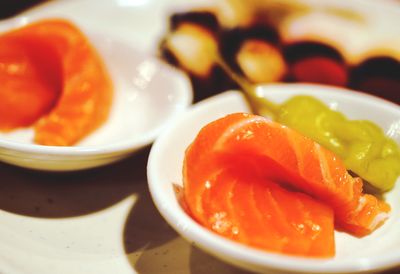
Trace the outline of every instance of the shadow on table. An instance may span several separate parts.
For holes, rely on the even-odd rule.
[[[95,212],[104,209],[117,203],[128,196],[137,192],[141,185],[146,185],[146,166],[149,148],[146,148],[130,158],[110,166],[100,168],[86,171],[70,173],[48,173],[31,171],[10,166],[0,163],[0,209],[17,214],[35,217],[48,218],[58,218],[78,216]]]
[[[169,273],[174,274],[180,273],[187,274],[197,274],[212,273],[225,274],[229,273],[242,274],[248,273],[226,264],[221,261],[214,258],[195,247],[191,245],[177,234],[163,219],[152,202],[150,195],[147,191],[143,191],[139,196],[127,219],[124,232],[124,245],[128,260],[134,269],[139,274]]]

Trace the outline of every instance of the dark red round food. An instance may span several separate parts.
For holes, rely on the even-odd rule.
[[[354,89],[364,91],[392,101],[400,105],[400,61],[388,56],[376,56],[368,59],[356,66],[351,72],[350,87]]]
[[[332,85],[341,86],[346,86],[348,82],[348,69],[345,61],[339,50],[329,45],[323,43],[312,41],[301,41],[303,42],[298,42],[287,45],[284,49],[284,55],[289,65],[289,80],[295,82],[307,82]]]

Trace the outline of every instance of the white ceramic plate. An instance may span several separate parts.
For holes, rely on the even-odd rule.
[[[90,168],[107,164],[126,157],[141,148],[150,144],[169,123],[183,113],[192,100],[192,91],[188,77],[183,73],[153,57],[153,52],[137,49],[135,45],[118,35],[118,27],[114,32],[104,31],[100,25],[87,22],[83,22],[77,25],[84,31],[100,54],[105,63],[113,81],[114,89],[114,97],[110,115],[107,121],[92,133],[75,145],[70,147],[42,146],[33,143],[33,128],[15,130],[8,133],[0,133],[0,160],[12,164],[33,169],[56,171],[66,171]],[[39,19],[51,17],[69,17],[48,12],[37,12],[31,15],[29,14],[0,23],[0,30],[4,31],[24,25]],[[76,21],[71,17],[72,22]]]
[[[392,207],[391,217],[382,227],[367,237],[357,238],[345,233],[335,232],[337,252],[335,258],[328,260],[305,259],[286,256],[265,252],[244,246],[221,237],[200,226],[180,207],[173,189],[173,184],[182,185],[182,171],[184,151],[193,140],[202,126],[211,121],[233,112],[250,112],[241,94],[236,92],[227,92],[195,105],[189,112],[161,135],[152,147],[148,163],[148,177],[150,190],[154,201],[164,218],[185,238],[196,245],[224,260],[233,264],[253,271],[273,273],[280,271],[284,273],[350,273],[375,271],[400,265],[400,202],[398,198],[400,194],[400,180],[397,181],[397,186],[385,196]],[[278,84],[260,87],[259,91],[272,101],[281,102],[296,94],[305,94],[314,96],[322,100],[332,108],[344,113],[351,119],[368,119],[378,124],[393,138],[400,144],[400,108],[395,104],[368,95],[337,88],[315,85],[295,84],[291,85]]]

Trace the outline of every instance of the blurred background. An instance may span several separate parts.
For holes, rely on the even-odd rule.
[[[4,0],[0,1],[0,18],[6,18],[11,17],[21,11],[29,8],[43,2],[47,2],[44,0]]]

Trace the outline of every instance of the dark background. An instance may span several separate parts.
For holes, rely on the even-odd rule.
[[[47,2],[49,1],[41,0],[0,0],[0,19],[8,18],[20,12],[40,3]]]

